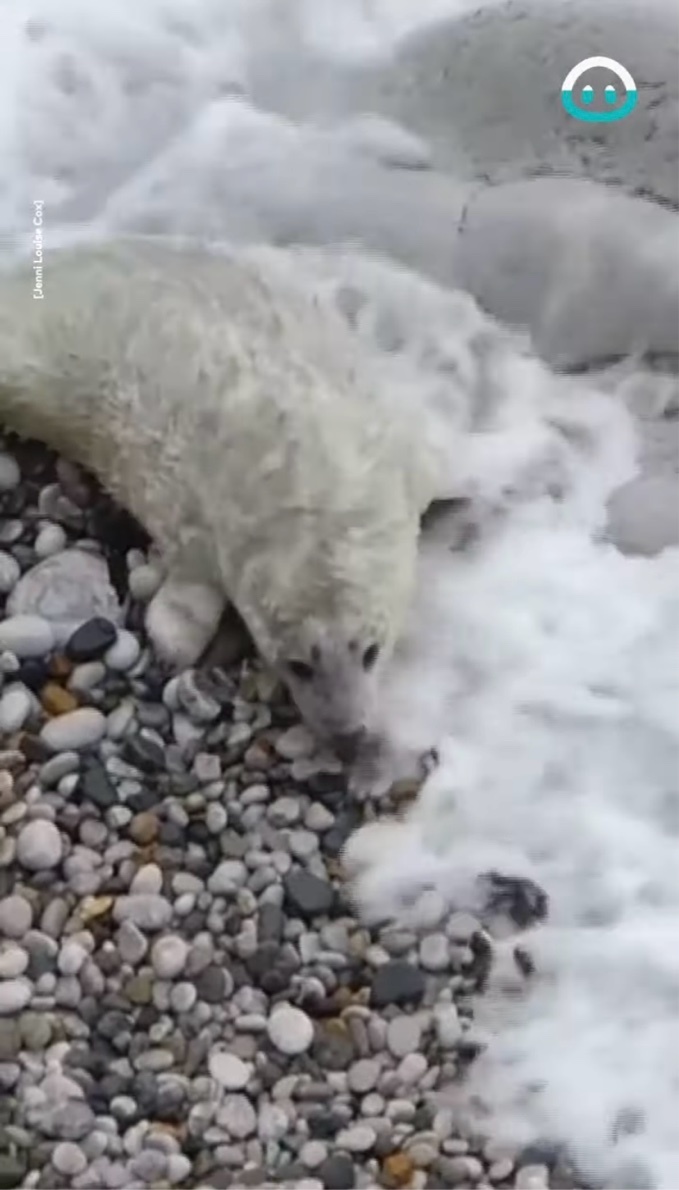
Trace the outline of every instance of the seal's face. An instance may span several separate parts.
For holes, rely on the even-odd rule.
[[[376,698],[377,679],[383,655],[383,642],[374,634],[348,635],[336,625],[314,621],[306,623],[298,634],[293,654],[280,658],[277,668],[304,718],[316,735],[329,743],[340,759],[351,762],[368,736]]]

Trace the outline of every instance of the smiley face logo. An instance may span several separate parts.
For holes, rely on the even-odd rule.
[[[629,114],[637,103],[637,90],[635,82],[629,71],[615,60],[604,56],[593,56],[578,63],[568,74],[562,83],[561,96],[563,106],[567,113],[580,121],[596,123],[608,123],[620,120]],[[618,100],[618,90],[610,81],[603,89],[604,109],[595,109],[593,105],[597,96],[594,87],[590,84],[576,90],[576,85],[581,76],[587,71],[601,66],[614,73],[623,85],[626,95],[624,103],[616,107],[611,106]]]

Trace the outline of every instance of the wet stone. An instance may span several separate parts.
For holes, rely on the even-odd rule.
[[[83,799],[91,802],[102,809],[106,809],[118,803],[118,795],[116,789],[104,767],[99,761],[93,759],[86,762],[81,773],[77,788],[77,793]]]
[[[76,663],[97,660],[114,644],[117,637],[116,627],[108,620],[102,617],[96,616],[84,623],[74,632],[65,645],[66,656]]]
[[[335,903],[335,892],[331,884],[307,871],[300,870],[289,873],[283,881],[287,904],[291,911],[306,919],[330,913]]]
[[[419,969],[404,961],[394,960],[384,964],[376,971],[372,984],[370,997],[373,1007],[384,1007],[390,1004],[401,1005],[420,1002],[425,992],[425,977]]]

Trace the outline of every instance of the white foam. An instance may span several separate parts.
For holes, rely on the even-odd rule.
[[[474,490],[485,528],[480,542],[464,552],[449,550],[457,522],[443,519],[423,545],[416,605],[385,696],[385,716],[409,756],[437,744],[442,760],[406,823],[379,825],[352,842],[357,887],[365,912],[403,914],[421,886],[436,882],[451,899],[474,902],[474,877],[490,867],[536,879],[551,896],[551,919],[531,941],[542,976],[525,1005],[492,1000],[494,1042],[471,1076],[495,1112],[492,1128],[519,1137],[562,1136],[595,1172],[620,1185],[622,1163],[633,1158],[646,1164],[660,1187],[679,1183],[678,1085],[679,915],[678,596],[676,551],[641,559],[621,557],[602,537],[607,494],[634,473],[634,452],[621,395],[626,380],[606,381],[610,400],[583,381],[558,381],[526,353],[522,344],[489,328],[471,302],[357,254],[317,250],[278,257],[278,265],[353,315],[359,335],[374,345],[376,377],[399,400],[413,403],[449,466],[450,490]],[[254,110],[242,95],[254,54],[285,53],[286,39],[307,41],[340,58],[381,52],[411,27],[465,7],[467,0],[306,0],[265,3],[258,0],[100,0],[3,0],[0,16],[0,151],[3,163],[0,232],[6,249],[31,239],[34,199],[45,200],[45,285],[49,284],[49,252],[63,234],[114,228],[249,237],[272,225],[290,237],[289,213],[276,210],[277,178],[282,196],[305,184],[300,144],[322,146],[324,133]],[[240,179],[226,228],[220,160]],[[631,1106],[641,1118],[637,1133],[613,1143],[616,1119]],[[344,129],[327,167],[340,171],[350,137]],[[385,135],[385,152],[419,153],[418,147]],[[364,129],[363,153],[376,150]]]

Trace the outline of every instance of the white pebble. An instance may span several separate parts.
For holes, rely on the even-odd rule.
[[[359,1123],[339,1132],[336,1139],[337,1147],[356,1153],[365,1153],[375,1146],[377,1137],[374,1129],[368,1125]]]
[[[460,1040],[463,1032],[456,1006],[453,1004],[434,1008],[434,1026],[439,1045],[444,1049],[453,1048]]]
[[[97,708],[84,707],[59,716],[49,721],[40,732],[40,739],[54,752],[77,751],[93,746],[103,738],[106,730],[106,718]]]
[[[69,1141],[61,1141],[54,1147],[51,1157],[51,1163],[56,1172],[67,1178],[74,1178],[83,1173],[87,1167],[87,1159],[78,1145]]]
[[[6,492],[16,488],[20,482],[21,478],[21,474],[19,466],[15,459],[3,451],[0,455],[0,491]]]
[[[169,1155],[166,1172],[166,1177],[170,1185],[177,1185],[187,1179],[192,1169],[192,1164],[190,1159],[183,1153],[174,1153]]]
[[[240,887],[245,883],[247,876],[247,868],[241,860],[224,860],[217,867],[209,878],[207,887],[212,894],[223,894],[231,892]]]
[[[159,589],[163,577],[161,571],[151,564],[146,563],[134,567],[129,573],[128,584],[130,594],[134,600],[144,603],[149,602]]]
[[[37,558],[44,559],[50,557],[61,552],[65,548],[67,541],[67,537],[65,532],[61,525],[55,524],[46,524],[37,535],[34,548]]]
[[[0,980],[14,979],[23,975],[28,968],[29,958],[25,950],[24,950],[13,942],[0,948]]]
[[[18,684],[7,689],[0,698],[0,734],[11,734],[18,731],[23,727],[31,712],[32,700],[29,692],[23,685]]]
[[[63,944],[57,960],[58,971],[65,976],[74,976],[78,974],[88,957],[88,952],[76,939],[69,939]]]
[[[109,669],[120,672],[125,672],[133,667],[139,659],[141,652],[141,645],[135,636],[127,630],[121,629],[115,642],[104,655],[104,662]]]
[[[21,866],[30,871],[40,871],[52,869],[60,863],[63,853],[63,845],[59,829],[51,822],[44,819],[37,819],[22,826],[17,839],[17,859]]]
[[[228,1091],[238,1091],[244,1088],[248,1083],[251,1071],[249,1066],[236,1055],[227,1052],[212,1050],[208,1058],[208,1069],[211,1076],[221,1087]]]
[[[33,991],[32,985],[28,980],[21,978],[7,980],[0,983],[0,1017],[14,1015],[22,1011],[29,1003],[32,997]]]
[[[161,980],[174,980],[183,972],[189,952],[189,947],[185,940],[177,935],[167,935],[156,940],[151,949],[151,962],[155,973]]]
[[[449,957],[448,940],[443,933],[432,933],[422,939],[419,949],[419,959],[421,968],[432,973],[443,971],[447,969],[450,961]]]
[[[4,620],[0,625],[0,650],[6,650],[13,653],[21,659],[37,657],[41,657],[50,652],[54,646],[54,637],[50,624],[40,616],[19,614]]]
[[[312,1044],[314,1033],[313,1025],[310,1019],[302,1010],[286,1004],[275,1008],[268,1020],[267,1027],[268,1036],[275,1047],[282,1053],[289,1055],[300,1054],[307,1051]]]
[[[113,912],[114,920],[118,923],[129,922],[135,925],[141,930],[152,932],[166,928],[172,919],[172,904],[163,896],[151,894],[121,896],[117,898]]]
[[[72,691],[83,693],[88,692],[100,685],[106,677],[106,668],[101,661],[96,660],[77,665],[71,673],[68,683],[68,688]]]
[[[421,1053],[417,1052],[406,1055],[400,1063],[397,1072],[399,1078],[403,1084],[412,1085],[420,1081],[428,1069],[428,1062],[426,1057]]]
[[[4,551],[0,551],[0,594],[7,594],[12,590],[19,578],[21,573],[19,564],[12,555]]]
[[[150,863],[144,865],[138,869],[130,885],[130,893],[136,895],[145,895],[149,894],[154,895],[160,894],[163,886],[163,874],[161,868],[156,863]]]

